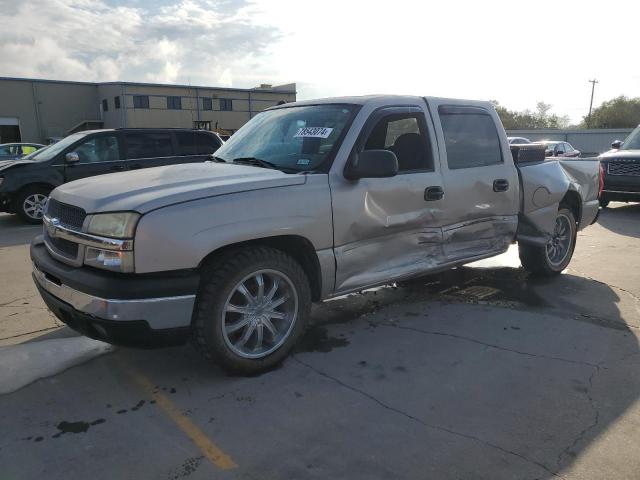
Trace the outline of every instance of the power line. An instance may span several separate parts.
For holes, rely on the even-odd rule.
[[[592,83],[592,87],[590,103],[589,112],[587,120],[587,127],[591,127],[591,121],[592,109],[594,94],[595,84],[600,82],[595,79],[591,80],[588,81]]]

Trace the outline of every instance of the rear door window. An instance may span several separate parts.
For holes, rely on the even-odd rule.
[[[199,154],[212,154],[220,147],[221,143],[217,138],[212,135],[200,132],[197,132],[197,146]]]
[[[469,168],[499,164],[503,162],[500,141],[496,127],[492,117],[481,109],[473,107],[452,107],[440,106],[439,115],[444,135],[447,159],[449,169],[456,169]]]
[[[126,134],[127,154],[128,159],[168,157],[173,155],[173,150],[171,136],[170,132],[137,132]]]
[[[177,154],[183,156],[196,155],[198,154],[197,145],[197,139],[196,132],[175,132],[177,142],[178,150]]]

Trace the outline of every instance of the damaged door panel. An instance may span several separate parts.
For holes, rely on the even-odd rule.
[[[412,106],[376,109],[368,115],[351,154],[353,159],[360,151],[386,149],[395,153],[398,163],[398,174],[390,178],[363,178],[356,181],[346,181],[342,175],[332,184],[332,202],[334,210],[334,234],[336,262],[336,293],[348,291],[366,286],[413,275],[442,264],[444,260],[441,223],[443,208],[442,180],[434,148],[433,129],[421,108]]]

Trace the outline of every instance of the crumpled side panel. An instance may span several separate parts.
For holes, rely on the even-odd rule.
[[[593,205],[597,204],[598,184],[598,162],[587,160],[557,160],[523,166],[519,167],[522,183],[522,222],[518,229],[518,235],[537,235],[543,237],[550,235],[553,231],[555,224],[555,220],[559,204],[569,191],[574,191],[581,197],[583,216],[591,217],[578,219],[581,226],[588,225],[593,218]]]

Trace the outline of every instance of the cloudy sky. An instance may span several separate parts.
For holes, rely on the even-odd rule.
[[[262,83],[298,83],[299,99],[339,95],[377,93],[402,93],[496,100],[513,109],[533,108],[538,99],[552,104],[554,113],[567,114],[576,121],[587,113],[591,78],[597,78],[595,104],[618,95],[640,96],[640,63],[638,59],[638,23],[640,2],[611,0],[500,1],[496,0],[392,1],[194,0],[0,0],[0,76],[106,81],[116,80],[252,87]]]

